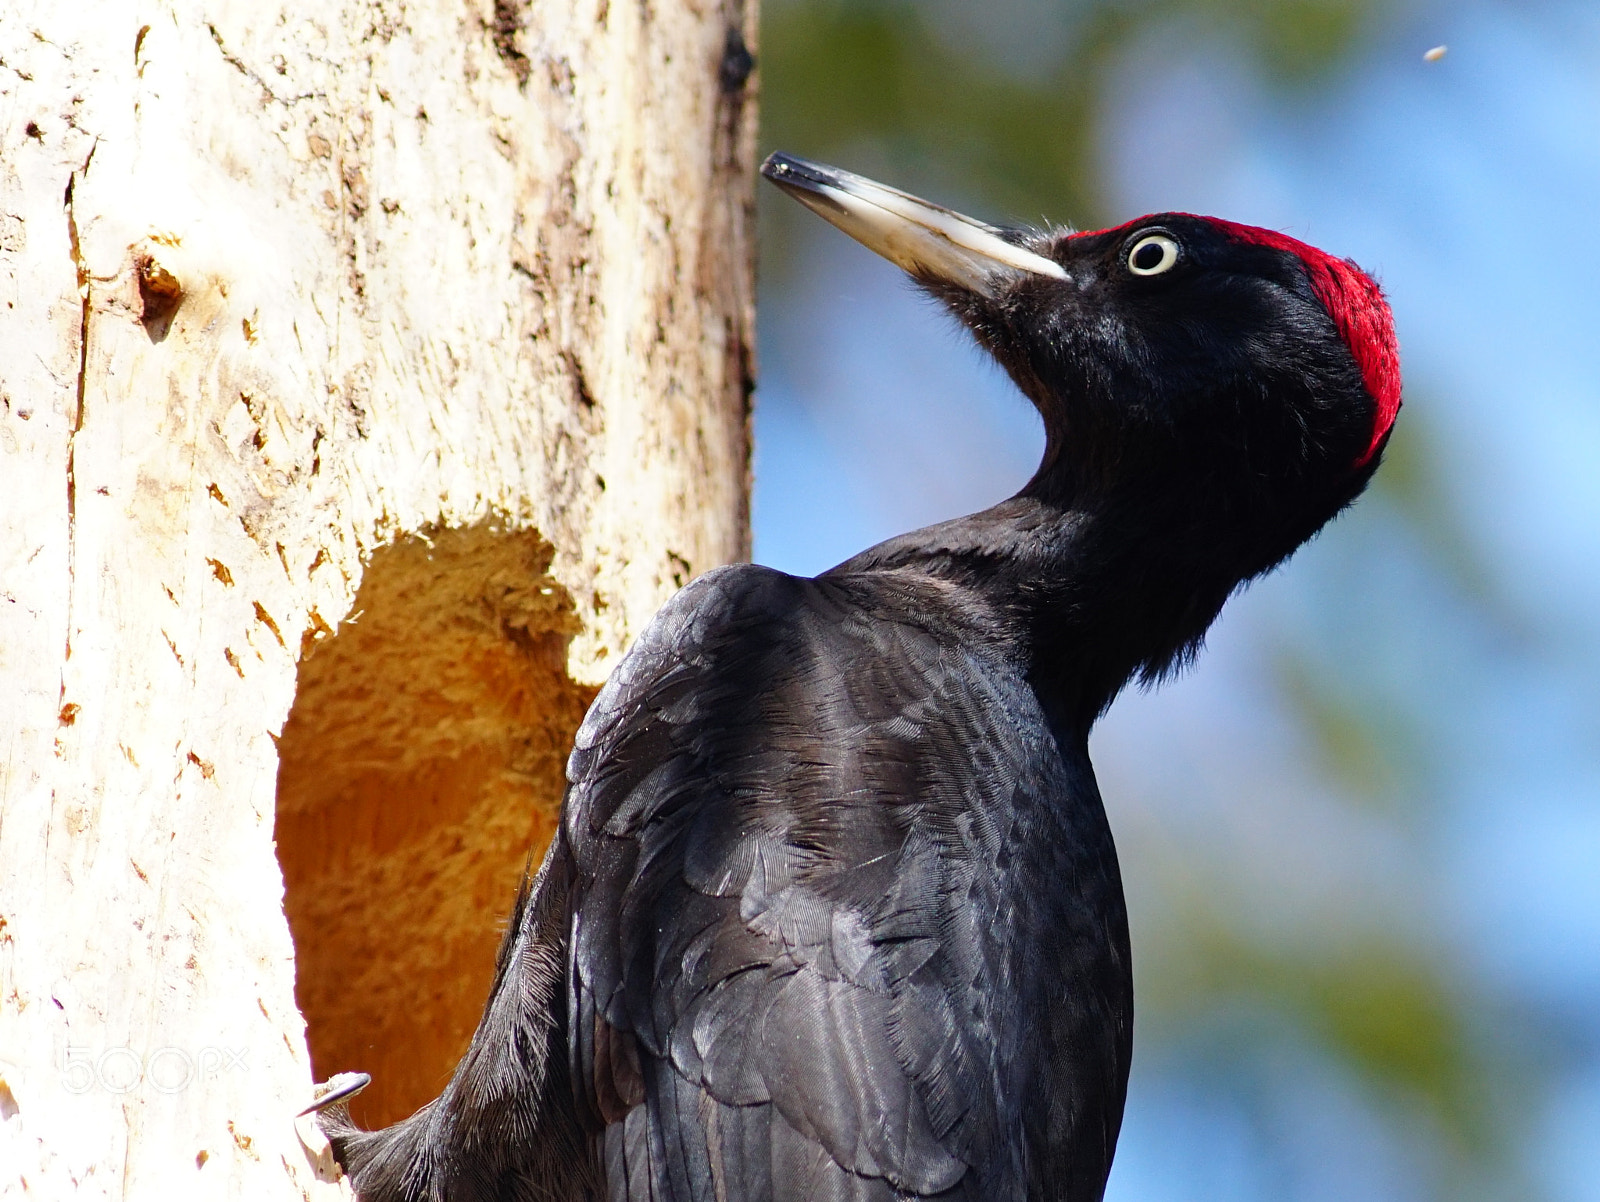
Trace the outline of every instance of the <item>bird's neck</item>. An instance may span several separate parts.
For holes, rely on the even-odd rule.
[[[1243,558],[1217,534],[1218,520],[1191,504],[1131,496],[1065,506],[1022,494],[983,512],[902,535],[861,553],[830,573],[865,571],[913,572],[935,578],[987,614],[1024,660],[1035,688],[1065,727],[1083,735],[1133,676],[1158,677],[1190,655],[1232,591],[1249,572],[1237,566]]]

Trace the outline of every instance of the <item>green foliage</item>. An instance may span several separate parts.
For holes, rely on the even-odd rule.
[[[1259,69],[1269,79],[1283,86],[1300,87],[1315,83],[1346,56],[1373,15],[1373,5],[1362,0],[1201,0],[1194,6],[1230,24],[1252,49]]]
[[[1072,60],[1059,63],[1044,81],[1019,80],[983,54],[961,53],[931,31],[917,9],[897,4],[791,3],[771,4],[763,32],[763,143],[817,158],[861,156],[894,173],[905,186],[978,192],[982,200],[1018,214],[1096,212],[1087,170],[1098,72],[1084,69],[1089,60],[1101,58],[1097,45],[1077,43]]]
[[[1147,30],[1179,23],[1207,36],[1247,47],[1266,78],[1284,85],[1302,85],[1327,71],[1352,46],[1372,15],[1367,0],[1088,0],[1060,5],[1062,13],[1037,34],[1060,51],[1041,67],[1019,75],[991,45],[942,32],[937,23],[945,7],[900,0],[771,0],[765,11],[761,48],[763,145],[890,175],[898,185],[963,198],[1014,219],[1067,221],[1087,228],[1110,218],[1095,182],[1093,159],[1100,107],[1111,71],[1129,46]],[[988,20],[1021,24],[1007,31],[1012,42],[1027,41],[1042,17],[1012,0],[987,5]],[[792,232],[788,209],[771,208],[778,243],[770,248],[781,255]]]
[[[1282,649],[1275,665],[1277,682],[1319,754],[1321,768],[1357,802],[1392,803],[1405,787],[1417,779],[1419,754],[1405,712],[1381,699],[1354,693],[1348,683],[1323,671],[1307,656],[1289,647]]]
[[[1161,927],[1148,933],[1139,975],[1142,1021],[1161,1047],[1205,1044],[1232,1018],[1255,1016],[1243,1045],[1229,1048],[1230,1057],[1246,1069],[1266,1031],[1287,1029],[1366,1083],[1378,1104],[1422,1116],[1460,1160],[1491,1158],[1505,1151],[1505,1134],[1495,1120],[1504,1108],[1503,1090],[1489,1084],[1505,1067],[1490,1065],[1472,1018],[1471,989],[1405,934],[1326,922],[1267,933],[1217,908],[1214,888],[1177,904],[1164,906]]]

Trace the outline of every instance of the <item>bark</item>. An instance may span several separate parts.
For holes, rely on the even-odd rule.
[[[756,13],[747,0],[415,0],[334,0],[314,6],[246,0],[23,2],[0,7],[0,956],[0,1191],[31,1197],[333,1197],[291,1125],[316,1076],[359,1067],[376,1075],[368,1119],[388,1118],[426,1099],[463,1045],[489,981],[497,918],[554,817],[564,753],[587,698],[657,605],[692,573],[747,554],[753,120],[749,57]]]

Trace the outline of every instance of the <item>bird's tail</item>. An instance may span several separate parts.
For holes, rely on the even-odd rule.
[[[565,995],[567,860],[554,846],[535,877],[525,874],[497,961],[492,992],[468,1050],[442,1094],[408,1118],[380,1131],[364,1131],[353,1122],[343,1101],[321,1110],[317,1121],[362,1202],[577,1202],[600,1196],[586,1137],[574,1113],[567,1052]]]

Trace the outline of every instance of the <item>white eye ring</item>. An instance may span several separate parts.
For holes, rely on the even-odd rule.
[[[1176,264],[1179,252],[1179,244],[1169,236],[1153,233],[1139,239],[1129,250],[1126,260],[1129,271],[1136,276],[1154,276],[1167,272]],[[1158,253],[1152,255],[1152,250]]]

